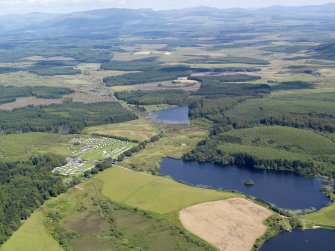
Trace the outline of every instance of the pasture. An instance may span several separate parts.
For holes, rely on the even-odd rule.
[[[333,201],[333,203],[326,207],[316,212],[310,213],[312,214],[307,214],[302,216],[301,219],[306,222],[307,225],[311,224],[314,225],[328,226],[329,227],[335,228],[335,204]],[[334,201],[335,197],[333,194],[333,199]]]
[[[68,143],[72,136],[60,134],[46,133],[23,133],[25,134],[20,134],[0,135],[0,159],[7,161],[25,160],[34,155],[49,153],[59,154],[60,155],[67,156],[71,153],[68,151],[68,147],[72,144]]]
[[[218,191],[192,187],[178,183],[172,180],[162,177],[153,176],[148,174],[134,172],[130,170],[115,166],[115,167],[97,175],[95,178],[98,182],[101,182],[101,191],[103,195],[110,199],[119,203],[164,215],[177,212],[183,208],[200,203],[209,201],[222,200],[234,197],[239,197],[239,195],[235,193]]]
[[[83,132],[85,134],[96,134],[110,136],[122,137],[127,138],[130,140],[137,140],[141,141],[148,140],[154,136],[158,134],[158,129],[149,121],[145,119],[140,119],[136,120],[122,123],[104,125],[85,128]]]
[[[32,214],[30,218],[24,222],[20,229],[13,234],[13,235],[1,248],[2,251],[46,251],[44,250],[53,251],[62,251],[64,250],[57,241],[53,239],[47,228],[44,224],[45,224],[45,220],[41,211],[37,211]]]

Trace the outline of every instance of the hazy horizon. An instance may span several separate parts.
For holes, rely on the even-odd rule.
[[[178,9],[202,6],[214,7],[223,9],[228,8],[262,8],[276,5],[287,6],[295,6],[320,5],[330,3],[335,3],[335,0],[295,0],[291,1],[285,0],[270,0],[266,1],[262,0],[237,0],[233,2],[216,0],[185,0],[181,2],[177,0],[163,0],[159,2],[155,0],[94,0],[23,0],[0,0],[0,15],[25,13],[34,12],[59,13],[65,13],[88,10],[106,8],[128,8],[133,9],[148,8],[156,10]]]

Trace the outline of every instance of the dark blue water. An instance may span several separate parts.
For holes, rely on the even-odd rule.
[[[261,251],[335,251],[334,243],[335,245],[335,230],[318,229],[316,230],[307,230],[303,231],[299,230],[295,230],[291,232],[284,232],[279,234],[273,238],[269,240],[261,247]]]
[[[154,113],[153,115],[154,119],[164,123],[183,124],[188,124],[190,123],[188,115],[189,110],[188,107],[175,107],[177,108],[172,108],[159,111]]]
[[[312,208],[319,209],[329,204],[329,199],[320,190],[322,187],[322,179],[318,178],[305,177],[291,172],[287,172],[263,170],[248,168],[241,168],[234,166],[225,167],[210,163],[204,163],[196,161],[191,161],[177,160],[169,158],[165,158],[161,165],[160,174],[169,176],[178,181],[182,181],[190,183],[194,185],[205,185],[217,189],[221,188],[225,190],[232,190],[239,191],[247,195],[254,196],[282,208],[289,209],[307,209]],[[243,183],[248,179],[252,179],[255,183],[254,186],[247,186]]]

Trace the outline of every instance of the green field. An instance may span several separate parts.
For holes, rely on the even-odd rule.
[[[153,176],[141,173],[137,173],[120,167],[115,167],[95,176],[97,180],[103,182],[102,187],[102,194],[114,201],[131,206],[161,214],[167,214],[176,212],[186,207],[204,202],[226,199],[239,196],[238,194],[227,192],[222,192],[192,187],[178,183],[172,180],[165,178]]]
[[[52,238],[44,224],[44,220],[42,212],[38,211],[31,215],[31,216],[22,226],[1,248],[2,251],[47,251],[45,250],[52,251],[62,251],[63,249],[56,240]]]
[[[181,158],[183,154],[191,150],[195,147],[198,142],[205,138],[208,134],[208,132],[204,130],[200,130],[196,128],[186,128],[173,132],[166,132],[164,136],[160,140],[150,144],[146,146],[146,148],[129,158],[126,158],[121,164],[129,168],[134,168],[137,170],[149,170],[154,171],[159,168],[159,164],[162,158],[167,156],[175,158]]]
[[[26,133],[24,134],[0,135],[0,159],[5,161],[18,160],[22,160],[27,159],[33,155],[47,153],[53,153],[62,155],[66,156],[71,153],[66,149],[70,145],[69,141],[72,136],[59,134],[45,133]]]
[[[335,203],[333,202],[332,204],[316,212],[302,216],[301,219],[305,221],[308,224],[318,225],[331,227],[335,228]],[[335,199],[335,196],[333,196],[333,199]]]
[[[132,140],[137,140],[141,141],[148,140],[152,137],[158,134],[158,131],[153,124],[151,124],[148,120],[142,119],[131,121],[123,123],[112,124],[90,127],[84,129],[83,133],[88,134],[97,134],[109,136],[123,137]]]

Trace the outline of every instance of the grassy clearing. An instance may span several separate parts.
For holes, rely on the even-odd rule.
[[[47,153],[53,153],[63,155],[68,155],[71,153],[66,149],[70,145],[69,141],[72,136],[59,134],[45,133],[26,133],[23,134],[0,135],[0,159],[7,161],[19,160],[23,160],[28,158],[33,155]]]
[[[125,137],[131,140],[139,140],[141,141],[148,140],[152,137],[158,134],[158,131],[148,120],[142,119],[132,121],[123,123],[105,125],[99,126],[89,127],[84,130],[83,133],[90,134],[99,134],[109,136]]]
[[[158,141],[151,144],[147,145],[147,147],[138,153],[137,153],[130,158],[125,159],[122,163],[124,166],[138,170],[156,170],[159,168],[159,164],[162,158],[165,157],[181,158],[183,154],[195,148],[196,144],[207,136],[208,132],[204,130],[201,130],[193,128],[185,128],[172,132],[168,132]]]
[[[192,205],[204,202],[225,199],[239,196],[237,194],[228,192],[222,192],[192,187],[175,182],[169,179],[134,172],[119,167],[115,167],[95,176],[96,179],[103,182],[102,190],[102,194],[111,199],[120,203],[161,214],[167,214],[175,212]]]
[[[2,251],[46,251],[44,250],[53,251],[62,251],[63,249],[56,240],[52,238],[44,224],[44,220],[43,215],[40,211],[37,211],[28,219],[18,231],[13,234],[13,235],[1,248]]]
[[[333,227],[335,228],[335,203],[333,202],[332,204],[327,207],[323,208],[320,210],[316,212],[302,216],[301,219],[311,224],[316,225],[326,226]],[[333,195],[333,200],[335,199],[335,195]]]

